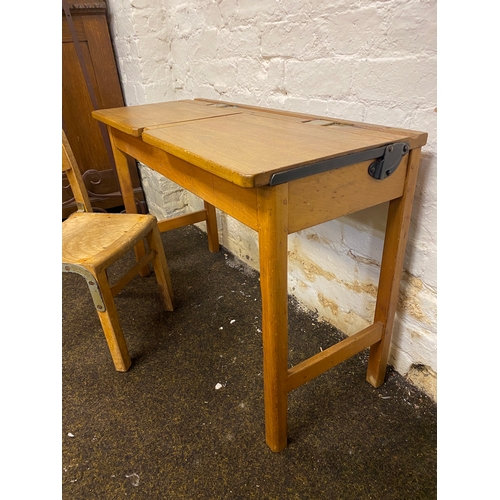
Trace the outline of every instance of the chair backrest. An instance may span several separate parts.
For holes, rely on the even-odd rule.
[[[78,212],[93,212],[88,194],[83,181],[81,173],[70,145],[65,134],[64,130],[62,130],[62,172],[66,174],[72,190]]]

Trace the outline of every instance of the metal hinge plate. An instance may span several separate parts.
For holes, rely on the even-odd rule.
[[[385,150],[383,156],[375,161],[369,166],[368,171],[369,175],[378,180],[382,180],[390,176],[400,164],[401,160],[409,151],[409,147],[407,143],[396,143],[385,147]]]

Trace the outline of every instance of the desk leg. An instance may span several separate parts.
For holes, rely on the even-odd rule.
[[[218,252],[220,248],[219,245],[218,231],[216,214],[216,210],[214,206],[205,201],[204,203],[204,207],[206,211],[206,225],[208,240],[209,251],[213,253]]]
[[[127,155],[115,146],[114,141],[113,129],[108,126],[108,131],[111,143],[116,169],[118,179],[125,208],[127,213],[137,213],[137,209],[134,196],[133,185],[129,169]],[[139,261],[146,253],[144,245],[141,241],[134,249],[137,261]],[[148,265],[140,271],[140,276],[148,276],[150,272]]]
[[[288,314],[287,269],[288,203],[288,185],[284,184],[273,188],[259,188],[258,197],[260,275],[262,302],[263,368],[264,380],[264,401],[265,409],[266,441],[271,450],[275,452],[283,450],[287,444],[287,394],[286,383],[288,363]]]
[[[391,201],[389,207],[384,245],[380,274],[377,300],[374,318],[374,322],[381,322],[384,327],[381,341],[373,345],[370,350],[366,380],[375,387],[382,385],[385,379],[386,369],[399,293],[400,281],[402,273],[405,252],[409,229],[412,206],[414,196],[420,158],[420,148],[410,151],[410,152],[403,196]]]

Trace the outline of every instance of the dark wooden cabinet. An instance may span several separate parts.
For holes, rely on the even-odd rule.
[[[124,106],[124,101],[107,21],[105,1],[93,2],[79,0],[67,2],[74,30],[71,29],[63,7],[62,16],[62,126],[65,131],[79,166],[93,206],[95,211],[117,211],[123,204],[112,155],[107,146],[107,133],[90,114],[96,108],[110,108]],[[134,185],[134,191],[139,211],[145,213],[147,209],[135,161],[130,160],[130,167]],[[68,182],[63,175],[62,200],[62,212],[64,219],[76,209]],[[84,69],[75,46],[75,34],[77,38]]]

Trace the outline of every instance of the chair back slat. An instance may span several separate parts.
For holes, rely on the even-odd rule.
[[[88,194],[81,173],[70,145],[65,134],[64,130],[62,130],[62,172],[66,174],[71,187],[77,208],[78,212],[93,212]]]

